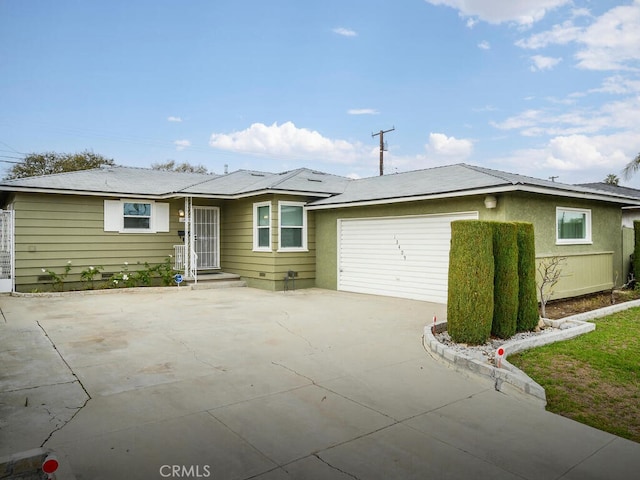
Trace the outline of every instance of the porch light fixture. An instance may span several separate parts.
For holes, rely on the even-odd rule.
[[[184,217],[185,215],[185,213],[183,209],[179,209],[179,217]]]
[[[490,196],[486,196],[484,200],[484,204],[487,209],[492,209],[496,208],[497,204],[497,199],[495,196],[489,195]]]

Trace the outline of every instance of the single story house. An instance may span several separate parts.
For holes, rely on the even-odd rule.
[[[562,279],[556,289],[556,297],[573,296],[607,289],[620,282],[625,266],[621,228],[622,207],[640,206],[640,200],[624,194],[553,182],[465,164],[460,164],[370,178],[350,179],[304,168],[280,173],[271,173],[242,170],[222,175],[169,172],[127,167],[113,167],[0,181],[0,204],[5,211],[0,223],[4,228],[0,244],[11,263],[0,267],[12,289],[25,292],[43,288],[49,279],[41,270],[62,271],[69,260],[79,271],[95,264],[104,267],[103,275],[118,272],[127,261],[133,270],[136,263],[160,263],[170,254],[187,277],[199,272],[220,271],[238,274],[251,286],[281,291],[288,271],[295,272],[296,288],[317,287],[446,303],[450,222],[459,219],[472,219],[533,222],[535,228],[537,257],[565,256]]]

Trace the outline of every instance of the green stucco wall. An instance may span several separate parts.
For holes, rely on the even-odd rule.
[[[477,211],[481,220],[524,221],[533,223],[536,235],[536,254],[539,258],[556,255],[571,257],[571,268],[567,267],[565,284],[559,292],[563,296],[572,296],[612,287],[616,271],[622,277],[624,270],[622,260],[621,208],[617,205],[591,201],[543,195],[515,193],[497,194],[498,203],[496,209],[487,209],[484,205],[484,196],[478,196],[455,199],[423,201],[316,211],[317,247],[316,266],[317,264],[316,285],[322,288],[337,289],[337,220],[343,218],[383,217]],[[592,212],[592,245],[555,245],[556,206],[579,208],[589,208]]]

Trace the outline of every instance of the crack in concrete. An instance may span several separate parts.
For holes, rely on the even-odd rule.
[[[307,343],[309,347],[313,349],[314,348],[310,341],[305,337],[304,336],[293,331],[284,325],[278,320],[276,320],[276,323],[286,331],[291,334],[303,340]],[[286,317],[286,319],[287,319],[291,318],[287,311],[283,312]]]
[[[279,366],[292,373],[296,375],[306,379],[311,382],[312,385],[318,386],[322,388],[326,388],[319,385],[312,378],[302,374],[282,364],[275,361],[270,362],[274,365]]]
[[[195,360],[215,370],[222,371],[226,371],[226,369],[222,367],[208,362],[198,357],[198,356],[197,352],[188,346],[184,341],[178,340],[179,343],[191,354]]]
[[[49,341],[57,354],[81,387],[85,394],[86,398],[82,405],[76,408],[76,410],[68,420],[64,421],[62,425],[54,429],[50,433],[40,446],[42,449],[55,433],[63,428],[74,419],[77,414],[84,408],[92,397],[87,390],[77,375],[63,356],[58,349],[55,344],[39,321],[35,322]],[[45,410],[54,418],[57,418],[49,410],[45,406]],[[62,384],[75,383],[73,382],[63,382]],[[75,407],[66,407],[72,409]]]
[[[337,467],[331,464],[327,461],[320,457],[319,454],[315,453],[312,455],[332,469],[337,471],[348,476],[357,480],[360,480],[359,477]]]

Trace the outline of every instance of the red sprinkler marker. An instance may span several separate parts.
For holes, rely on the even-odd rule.
[[[51,479],[51,475],[59,468],[59,463],[55,455],[48,455],[45,459],[42,465],[42,471],[48,475]]]
[[[505,353],[505,349],[503,347],[499,347],[496,351],[496,355],[495,355],[497,367],[500,368],[501,366],[501,362],[503,358]]]

